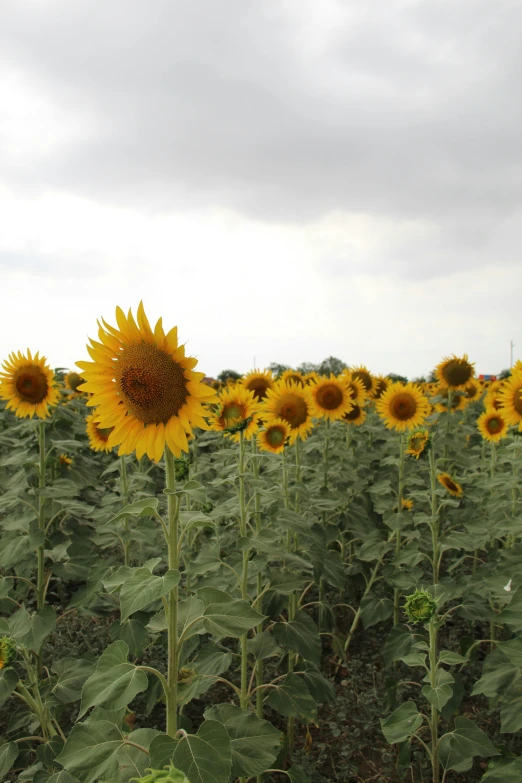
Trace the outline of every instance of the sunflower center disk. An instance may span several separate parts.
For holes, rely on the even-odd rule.
[[[84,382],[82,378],[79,374],[75,373],[71,373],[68,379],[68,384],[72,391],[77,391],[78,386],[80,386]]]
[[[516,411],[519,415],[522,415],[522,389],[518,389],[515,394],[514,396],[513,405]]]
[[[125,348],[116,365],[116,383],[117,389],[131,413],[144,424],[166,424],[172,416],[176,416],[188,397],[187,384],[182,367],[167,354],[155,346],[143,343]]]
[[[317,393],[317,401],[321,408],[328,410],[335,410],[343,403],[343,391],[333,384],[329,384],[320,388]]]
[[[460,386],[466,383],[470,380],[472,373],[472,367],[467,362],[455,361],[456,362],[451,362],[444,368],[443,373],[445,379],[448,384],[452,386]]]
[[[29,368],[22,368],[17,375],[15,383],[16,390],[18,395],[21,400],[33,404],[38,404],[46,397],[48,390],[48,385],[46,376],[39,368],[35,367]]]
[[[499,432],[502,428],[502,424],[500,420],[496,418],[492,418],[488,421],[487,426],[487,428],[489,432],[493,434]]]
[[[292,429],[296,429],[307,420],[308,410],[306,401],[301,398],[294,395],[287,394],[283,396],[279,402],[276,415],[288,422]]]
[[[246,387],[249,391],[253,392],[255,397],[259,400],[265,399],[270,384],[263,379],[256,379],[248,383]]]
[[[360,413],[360,407],[356,405],[354,405],[354,406],[350,412],[344,414],[344,419],[349,421],[354,420],[355,420],[359,417]]]
[[[231,403],[223,406],[222,417],[227,423],[228,421],[241,418],[245,418],[244,414],[245,412],[242,406],[241,406],[236,403]]]
[[[399,394],[393,401],[391,406],[392,412],[395,418],[401,421],[406,421],[412,418],[415,414],[417,409],[417,405],[414,398],[407,394]]]
[[[266,438],[269,444],[274,447],[278,447],[284,442],[285,436],[284,430],[280,427],[271,427],[267,432]]]
[[[372,379],[370,374],[364,371],[356,371],[352,374],[354,378],[361,380],[364,386],[366,391],[370,391],[372,384]]]

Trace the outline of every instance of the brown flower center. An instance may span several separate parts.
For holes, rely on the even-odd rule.
[[[522,389],[517,389],[513,397],[513,406],[518,414],[522,416]]]
[[[278,447],[284,442],[286,434],[284,428],[279,425],[275,425],[267,429],[266,434],[266,440],[269,445],[273,447]]]
[[[417,410],[417,402],[413,396],[406,392],[401,392],[393,398],[390,404],[390,410],[394,418],[400,421],[406,421],[414,417]]]
[[[361,380],[364,386],[366,391],[369,391],[372,387],[372,378],[369,372],[362,370],[357,370],[352,373],[352,377]]]
[[[112,432],[114,428],[113,427],[105,428],[100,428],[95,422],[94,424],[97,433],[99,437],[102,441],[107,442],[111,433]]]
[[[318,388],[316,395],[316,399],[318,404],[322,409],[330,411],[335,410],[341,406],[343,402],[343,392],[336,384],[331,383],[329,384],[325,384]]]
[[[303,398],[291,393],[286,393],[278,400],[276,410],[276,416],[288,422],[292,429],[296,429],[307,420],[308,414],[308,407],[306,402]]]
[[[68,385],[71,390],[76,392],[79,386],[83,384],[85,380],[77,373],[73,372],[68,375],[67,382]]]
[[[23,401],[36,405],[44,400],[48,392],[48,382],[46,376],[38,366],[30,366],[21,368],[16,375],[15,386],[19,399]]]
[[[245,418],[245,412],[244,407],[236,402],[231,402],[224,405],[222,410],[221,417],[224,421],[228,422],[236,419]]]
[[[375,399],[379,399],[386,390],[388,386],[387,382],[381,379],[380,379],[376,381],[376,388],[374,394]]]
[[[137,419],[145,424],[165,424],[177,414],[188,398],[187,382],[182,367],[167,354],[154,345],[143,343],[126,347],[116,363],[116,383],[117,389],[128,409]]]
[[[448,362],[442,371],[443,376],[447,384],[451,387],[457,387],[465,384],[472,378],[473,369],[471,365],[466,361],[462,359],[456,359]]]
[[[503,427],[503,423],[501,419],[496,417],[491,417],[486,423],[486,428],[490,434],[495,434],[501,431]]]
[[[269,380],[265,378],[261,377],[257,377],[251,379],[246,386],[249,391],[253,392],[255,397],[259,400],[265,399],[268,389],[272,386]]]
[[[361,413],[361,409],[359,405],[354,405],[354,406],[350,412],[344,414],[343,418],[348,421],[353,421],[358,419]]]

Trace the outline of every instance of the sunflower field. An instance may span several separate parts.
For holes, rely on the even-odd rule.
[[[364,366],[352,366],[337,374],[255,371],[224,384],[207,379],[181,345],[176,328],[150,325],[141,303],[135,315],[116,309],[116,326],[103,320],[75,371],[52,371],[41,354],[14,352],[1,364],[0,391],[0,780],[41,783],[236,783],[319,783],[369,781],[521,783],[522,777],[522,495],[519,476],[522,453],[522,362],[503,381],[481,382],[467,356],[444,357],[433,373],[433,382],[405,383],[374,375]]]

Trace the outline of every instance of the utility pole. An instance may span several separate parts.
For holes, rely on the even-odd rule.
[[[512,340],[510,340],[510,369],[513,365],[513,349],[515,345],[514,341]]]

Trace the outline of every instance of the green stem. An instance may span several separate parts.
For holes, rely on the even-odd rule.
[[[439,565],[440,561],[439,550],[439,526],[437,508],[437,497],[436,493],[437,489],[436,458],[435,460],[434,444],[432,443],[429,452],[430,484],[431,516],[430,529],[431,527],[432,541],[433,573],[433,584],[436,585],[439,581]]]
[[[399,448],[399,466],[397,508],[398,515],[402,514],[402,503],[404,495],[405,449],[405,442],[404,435],[401,434]],[[394,625],[399,624],[400,612],[400,606],[401,592],[399,588],[394,588]],[[400,554],[402,542],[401,541],[401,533],[398,528],[396,531],[395,552],[396,556]]]
[[[346,653],[359,624],[361,615],[360,605],[355,615],[344,645],[344,651]],[[372,572],[361,600],[361,604],[370,591],[377,577],[383,562],[383,557],[377,563]]]
[[[241,538],[247,537],[247,520],[245,490],[245,442],[243,430],[240,433],[239,464],[238,462],[239,478],[240,531]],[[247,642],[247,634],[243,634],[240,639],[241,653],[241,690],[240,705],[242,709],[246,709],[248,705],[248,665]],[[243,600],[248,600],[248,574],[249,550],[245,547],[243,551],[241,582],[241,594]]]
[[[126,458],[124,454],[120,458],[120,470],[121,478],[122,496],[124,500],[124,505],[129,505],[129,499],[128,482]],[[124,556],[124,562],[125,566],[130,566],[130,541],[126,537],[123,544]],[[127,515],[123,522],[124,530],[127,534],[129,531],[129,519]]]
[[[46,591],[44,565],[44,553],[45,541],[37,548],[37,608],[40,609],[44,607],[45,603],[45,595]],[[46,484],[46,467],[45,444],[45,424],[42,420],[38,425],[39,457],[39,489],[44,491]],[[39,496],[38,515],[38,519],[39,529],[45,533],[45,497],[42,492]]]
[[[439,783],[438,739],[438,711],[436,706],[431,704],[431,751],[432,773],[433,783]],[[429,629],[429,641],[430,683],[432,688],[436,688],[437,664],[437,630],[438,632],[437,618],[433,617],[430,622]]]
[[[446,428],[444,448],[444,465],[446,470],[446,461],[448,457],[449,441],[453,412],[453,390],[449,388],[448,392],[447,403],[447,413]]]
[[[168,598],[168,615],[167,619],[168,639],[168,671],[167,678],[168,684],[167,699],[167,734],[171,737],[175,737],[177,729],[177,703],[179,654],[177,632],[178,596],[178,587],[177,585],[170,590]],[[175,468],[174,457],[167,445],[165,451],[165,478],[166,488],[172,491],[167,495],[168,505],[168,535],[167,539],[168,553],[168,564],[169,570],[178,568],[178,552],[179,498],[175,493]]]
[[[253,464],[253,475],[256,485],[254,492],[254,507],[255,525],[256,537],[260,534],[262,529],[260,496],[257,487],[257,481],[259,477],[259,469],[257,439],[255,435],[252,442]],[[256,609],[262,614],[263,609],[262,600],[263,585],[262,584],[262,575],[260,571],[256,576],[257,582]],[[259,659],[256,663],[256,687],[263,685],[263,661]],[[256,693],[256,713],[258,717],[263,718],[263,699],[261,689]],[[256,628],[257,635],[263,633],[263,621]]]

